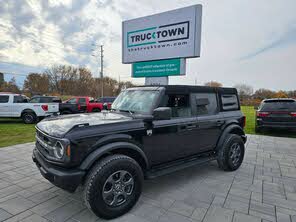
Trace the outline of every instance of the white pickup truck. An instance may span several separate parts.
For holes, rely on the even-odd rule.
[[[24,122],[24,123],[31,124],[36,122],[44,117],[49,116],[51,115],[59,112],[59,104],[57,103],[28,103],[28,100],[26,96],[18,94],[6,94],[0,93],[0,118],[6,117],[13,118],[22,118]]]

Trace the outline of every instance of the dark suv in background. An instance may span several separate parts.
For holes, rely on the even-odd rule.
[[[104,108],[105,109],[109,109],[110,111],[111,107],[112,103],[113,103],[116,98],[117,97],[102,97],[98,99],[97,100],[98,103],[102,103]]]
[[[170,86],[150,86],[130,88],[120,93],[112,105],[111,111],[73,115],[67,117],[59,116],[44,120],[37,125],[36,142],[36,147],[33,152],[33,159],[43,176],[58,187],[73,192],[81,185],[83,186],[85,203],[97,216],[108,219],[117,217],[127,212],[135,205],[142,191],[143,179],[149,179],[199,164],[203,164],[216,159],[220,168],[227,171],[233,171],[239,168],[244,158],[246,137],[243,130],[246,120],[240,109],[240,105],[236,88],[216,88],[201,86]]]
[[[259,132],[265,129],[296,129],[296,100],[294,99],[285,98],[283,99],[276,98],[274,99],[266,99],[262,101],[257,111],[256,112],[256,132]]]

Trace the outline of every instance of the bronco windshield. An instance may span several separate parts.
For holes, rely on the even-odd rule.
[[[138,113],[143,114],[150,114],[154,106],[159,94],[159,91],[151,90],[141,90],[137,89],[135,90],[126,90],[120,93],[119,95],[113,103],[112,105],[112,109],[115,110],[126,112]]]

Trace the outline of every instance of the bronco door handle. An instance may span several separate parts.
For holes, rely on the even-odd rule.
[[[190,125],[186,125],[186,129],[189,130],[197,128],[197,125],[195,124],[188,124]]]

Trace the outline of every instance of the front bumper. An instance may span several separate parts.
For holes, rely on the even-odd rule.
[[[53,184],[58,187],[70,192],[75,192],[76,188],[80,185],[85,175],[85,172],[80,170],[64,169],[62,169],[59,167],[54,166],[46,161],[40,152],[35,148],[33,152],[32,158],[39,170],[43,177],[48,180]]]

